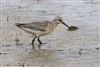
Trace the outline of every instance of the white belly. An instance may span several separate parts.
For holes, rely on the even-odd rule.
[[[46,31],[42,31],[36,30],[25,28],[21,28],[21,29],[30,34],[37,35],[38,36],[42,36],[50,34],[50,33]]]

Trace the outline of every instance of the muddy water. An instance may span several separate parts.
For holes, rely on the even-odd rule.
[[[89,0],[87,1],[83,0],[67,1],[63,0],[61,1],[55,0],[49,1],[51,0],[27,0],[29,1],[23,0],[16,0],[18,1],[12,0],[0,0],[2,1],[1,3],[2,5],[0,11],[2,12],[0,18],[1,16],[0,28],[1,32],[0,35],[1,41],[0,48],[0,52],[1,60],[0,58],[1,63],[1,67],[98,67],[100,62],[99,53],[99,29],[99,11],[100,11],[98,7],[100,3],[99,2],[95,0],[91,1]],[[33,37],[33,36],[26,33],[15,26],[14,24],[19,22],[24,23],[28,23],[33,21],[50,20],[56,16],[62,16],[67,25],[73,25],[79,27],[79,30],[71,32],[72,31],[67,31],[67,29],[65,26],[61,25],[58,26],[52,34],[47,36],[41,37],[41,39],[44,43],[48,43],[47,44],[43,44],[40,50],[39,51],[37,47],[38,43],[37,41],[35,44],[36,49],[34,51],[32,48],[31,44],[30,44]],[[18,43],[15,42],[18,41]]]

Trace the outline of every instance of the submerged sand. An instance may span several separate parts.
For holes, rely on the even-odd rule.
[[[2,1],[1,3],[2,5],[0,11],[2,12],[1,15],[1,20],[0,25],[1,23],[0,30],[1,30],[0,37],[2,41],[1,40],[0,49],[0,55],[1,57],[0,62],[1,67],[99,67],[100,60],[99,54],[100,54],[99,50],[100,46],[99,39],[99,15],[99,8],[100,2],[96,1],[97,0],[89,1],[91,0],[86,1],[82,0],[78,1],[69,1],[61,0],[63,1],[52,0],[54,1],[46,0],[16,0],[18,1],[12,0],[0,0]],[[24,22],[27,23],[34,21],[41,20],[50,20],[56,16],[61,16],[68,25],[73,26],[77,26],[79,29],[75,31],[67,31],[67,29],[65,26],[61,25],[58,26],[53,33],[47,36],[41,37],[41,39],[44,43],[48,43],[47,44],[43,44],[40,50],[37,48],[38,42],[35,43],[36,50],[33,50],[31,45],[31,41],[33,37],[33,36],[26,33],[15,26],[14,24],[19,22],[24,23]],[[16,38],[19,42],[17,46],[16,44]]]

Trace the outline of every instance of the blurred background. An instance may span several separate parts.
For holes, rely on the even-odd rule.
[[[99,53],[100,42],[99,41],[100,31],[99,27],[100,23],[100,18],[99,14],[100,10],[100,1],[98,0],[60,0],[62,1],[56,0],[0,0],[1,5],[0,8],[0,31],[1,31],[0,36],[1,42],[0,47],[1,65],[1,67],[10,66],[14,67],[15,66],[23,66],[23,65],[27,66],[31,66],[36,67],[34,66],[47,67],[98,67],[100,62]],[[66,24],[75,26],[79,27],[79,30],[71,32],[66,29],[67,28],[60,24],[52,34],[47,36],[41,37],[42,41],[47,43],[46,45],[42,45],[40,52],[38,49],[36,51],[32,50],[31,41],[33,37],[33,36],[26,33],[18,28],[13,24],[18,23],[29,23],[35,21],[51,20],[56,16],[61,16]],[[37,41],[35,44],[36,48],[37,46]]]

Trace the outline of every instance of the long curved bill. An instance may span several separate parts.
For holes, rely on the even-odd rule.
[[[69,27],[66,23],[62,22],[62,24],[68,27],[69,29]]]

